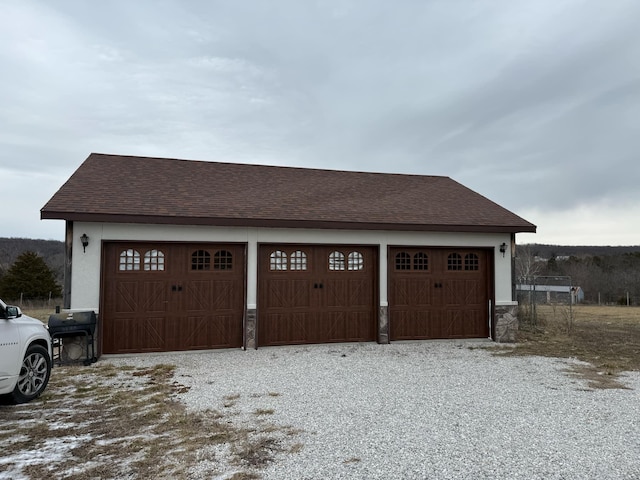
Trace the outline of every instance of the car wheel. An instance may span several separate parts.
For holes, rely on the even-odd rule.
[[[28,402],[38,397],[45,389],[49,380],[52,366],[48,351],[43,347],[39,345],[31,345],[27,350],[23,360],[17,384],[12,394],[13,400],[17,403],[23,403]]]

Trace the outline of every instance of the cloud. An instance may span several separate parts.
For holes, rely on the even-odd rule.
[[[25,171],[39,171],[59,180],[58,187],[91,151],[97,152],[450,176],[544,228],[548,212],[567,215],[604,200],[633,205],[640,199],[637,153],[640,89],[640,35],[636,26],[640,4],[632,0],[607,3],[578,0],[518,2],[316,1],[233,2],[123,1],[92,3],[63,0],[55,2],[14,0],[0,3],[0,58],[4,66],[0,86],[0,167],[20,179]],[[31,208],[37,210],[49,199],[43,192],[33,198]],[[541,222],[521,212],[545,213]],[[50,184],[38,190],[50,192]]]
[[[534,234],[525,233],[517,234],[517,243],[531,243],[573,245],[609,245],[613,246],[638,245],[638,232],[634,220],[640,208],[640,202],[636,199],[628,201],[620,201],[612,199],[604,199],[591,203],[587,203],[568,208],[562,204],[546,209],[535,207],[523,209],[521,213],[529,220],[538,225],[538,232]]]

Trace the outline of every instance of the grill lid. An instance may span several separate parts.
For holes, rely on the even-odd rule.
[[[97,318],[94,311],[78,311],[74,312],[70,312],[50,315],[48,321],[48,326],[50,334],[53,335],[58,333],[77,332],[85,332],[92,335],[95,331],[95,327],[97,322]]]

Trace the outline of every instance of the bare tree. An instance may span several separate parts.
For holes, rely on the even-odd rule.
[[[516,277],[516,282],[523,284],[530,282],[533,277],[540,274],[542,267],[541,262],[536,261],[536,257],[532,251],[530,245],[518,245],[516,249],[515,263]]]

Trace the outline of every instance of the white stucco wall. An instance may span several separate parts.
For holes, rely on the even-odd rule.
[[[340,230],[269,229],[245,227],[220,227],[83,223],[74,223],[71,289],[71,310],[99,310],[100,276],[102,242],[119,240],[132,241],[213,242],[247,243],[248,282],[247,287],[247,308],[256,308],[257,298],[258,245],[262,243],[355,244],[379,246],[380,306],[387,306],[387,246],[392,245],[447,247],[482,247],[495,249],[495,295],[496,305],[512,305],[511,290],[511,258],[512,250],[510,234],[485,234],[463,233],[364,231]],[[84,252],[79,238],[84,232],[89,236],[89,244]],[[504,242],[509,246],[504,257],[499,251],[499,246]]]

